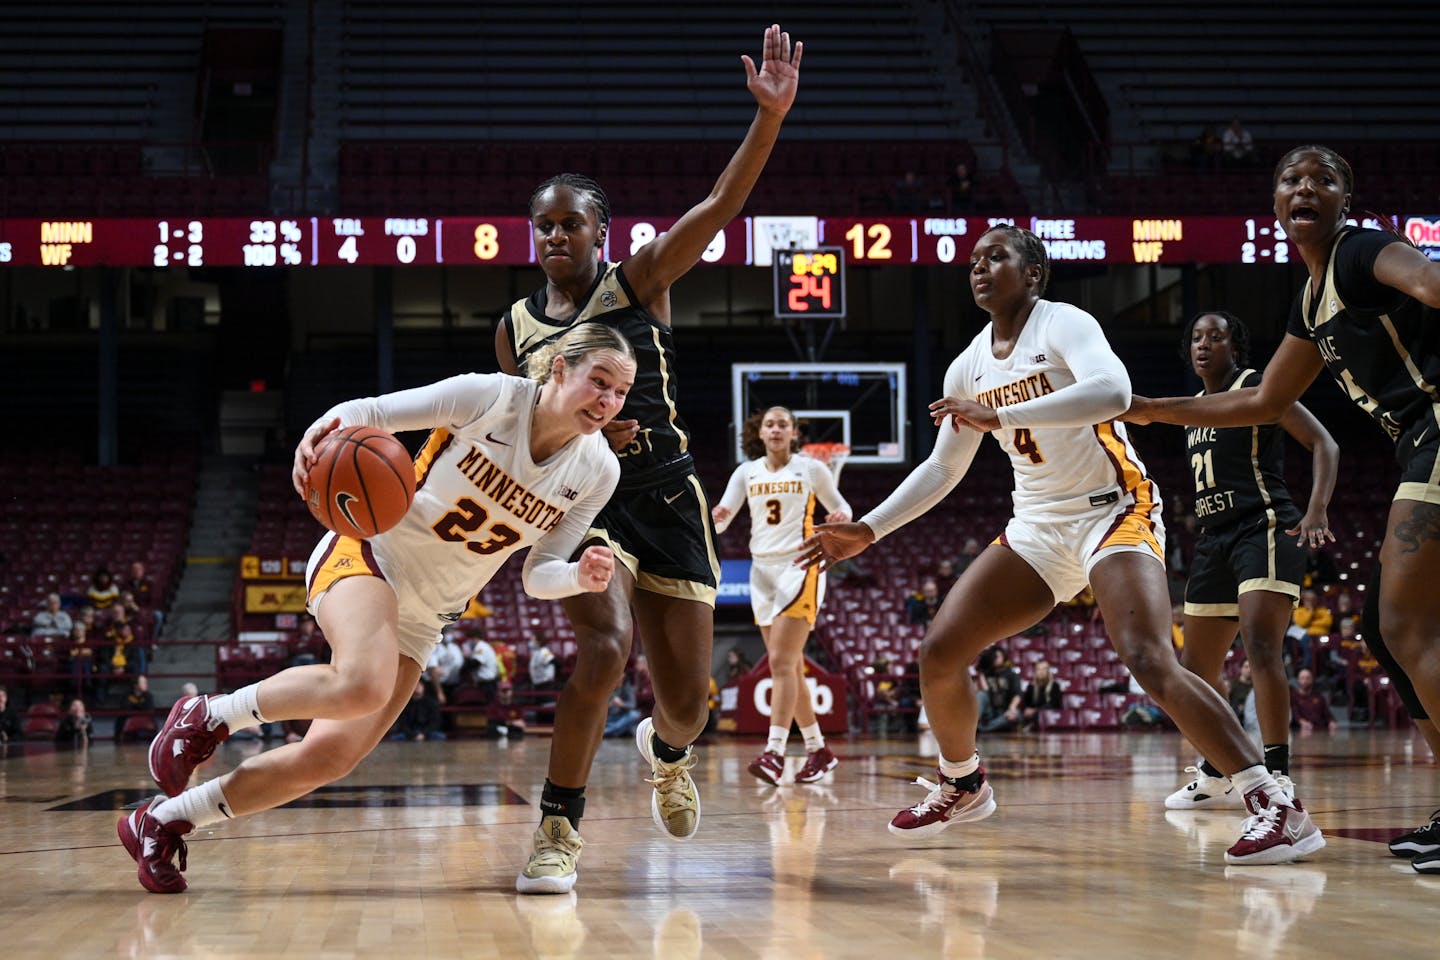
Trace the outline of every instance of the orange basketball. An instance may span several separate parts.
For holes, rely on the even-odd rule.
[[[315,461],[306,478],[306,503],[313,516],[324,526],[341,535],[359,539],[375,536],[397,525],[412,504],[415,488],[414,467],[408,451],[394,435],[375,427],[354,426],[337,430],[322,441]]]

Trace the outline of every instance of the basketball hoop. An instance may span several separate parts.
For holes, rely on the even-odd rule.
[[[828,465],[833,477],[837,482],[851,449],[847,444],[835,442],[808,443],[802,446],[801,452]]]

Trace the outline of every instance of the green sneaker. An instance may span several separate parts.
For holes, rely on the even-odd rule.
[[[638,726],[636,732],[636,744],[642,755],[651,765],[653,776],[647,780],[654,788],[652,799],[652,818],[668,837],[678,841],[687,840],[696,833],[701,814],[701,807],[696,786],[689,772],[699,761],[692,748],[687,748],[686,755],[679,761],[670,764],[657,758],[652,748],[653,724],[651,718],[645,718]]]
[[[583,845],[582,837],[565,816],[544,816],[533,837],[533,852],[524,870],[517,876],[516,885],[517,892],[531,894],[557,894],[570,892],[577,879],[577,864]]]

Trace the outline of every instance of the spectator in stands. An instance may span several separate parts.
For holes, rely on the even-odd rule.
[[[1040,711],[1045,710],[1059,710],[1062,706],[1062,689],[1048,662],[1042,659],[1034,664],[1032,679],[1026,686],[1022,695],[1022,728],[1027,729],[1035,729],[1038,725]]]
[[[147,574],[145,564],[138,560],[131,563],[129,575],[121,586],[123,591],[131,594],[135,602],[140,606],[148,609],[156,606],[156,599],[154,595],[154,586],[152,578]]]
[[[982,732],[1002,732],[1016,729],[1021,719],[1022,699],[1023,691],[1018,671],[1010,664],[1003,648],[996,645],[983,652],[979,659],[977,680],[980,691],[980,716],[978,729]]]
[[[949,197],[949,211],[953,213],[962,213],[972,209],[974,202],[974,180],[968,162],[958,159],[947,178],[947,186]]]
[[[455,628],[451,625],[442,629],[440,641],[432,652],[426,668],[426,674],[435,692],[435,698],[442,706],[451,700],[462,679],[462,672],[465,662],[465,655],[455,638]]]
[[[547,635],[542,632],[532,636],[529,642],[530,648],[528,671],[531,688],[535,690],[550,690],[554,688],[557,672],[556,657],[550,646],[550,641]]]
[[[194,682],[187,682],[182,685],[181,692],[176,702],[186,699],[192,698],[199,695],[198,687]]]
[[[117,604],[112,610],[112,617],[106,631],[105,640],[111,651],[111,662],[115,663],[117,657],[128,673],[148,673],[148,645],[142,642],[136,633],[123,608]]]
[[[1221,137],[1216,132],[1213,126],[1205,126],[1191,143],[1190,157],[1192,165],[1198,169],[1218,169],[1223,155],[1223,143]]]
[[[932,203],[931,191],[922,177],[913,169],[907,169],[901,177],[894,184],[891,191],[891,207],[896,213],[918,213],[927,211]]]
[[[967,570],[981,554],[982,548],[978,539],[974,537],[967,537],[964,542],[959,556],[954,563],[954,572],[957,578]]]
[[[958,578],[955,559],[943,558],[937,565],[935,579],[939,595],[942,597],[947,594]]]
[[[78,689],[88,694],[93,688],[91,677],[96,672],[97,659],[87,625],[84,621],[76,621],[72,627],[69,652],[72,677]]]
[[[427,694],[424,682],[417,682],[409,701],[398,717],[389,739],[410,741],[443,740],[447,737],[440,731],[442,716],[439,700]]]
[[[1346,620],[1354,621],[1358,628],[1358,613],[1354,608],[1354,603],[1352,596],[1348,590],[1341,590],[1334,597],[1334,604],[1333,619],[1337,630],[1341,629]]]
[[[0,743],[4,743],[9,740],[20,740],[22,735],[22,726],[18,715],[9,702],[9,695],[6,687],[0,686]]]
[[[1292,613],[1292,624],[1287,634],[1296,644],[1298,652],[1295,661],[1297,666],[1311,664],[1311,648],[1319,638],[1328,634],[1334,626],[1333,614],[1323,602],[1315,589],[1302,589],[1299,602]]]
[[[1185,640],[1184,623],[1185,625],[1184,603],[1177,603],[1172,605],[1172,616],[1171,635],[1172,643],[1178,655],[1183,652]]]
[[[513,685],[508,681],[502,681],[497,686],[496,698],[486,709],[487,724],[486,729],[486,737],[494,738],[518,739],[524,737],[526,726],[522,708],[513,702]]]
[[[1332,148],[1308,143],[1289,150],[1275,166],[1271,197],[1278,225],[1306,265],[1306,282],[1292,309],[1287,331],[1258,390],[1231,391],[1221,397],[1133,398],[1127,421],[1239,427],[1272,422],[1294,403],[1324,370],[1371,414],[1396,447],[1402,478],[1387,508],[1386,533],[1367,594],[1364,636],[1384,663],[1393,687],[1433,750],[1440,754],[1440,734],[1434,721],[1440,714],[1440,658],[1435,657],[1435,625],[1440,619],[1440,593],[1434,589],[1434,572],[1440,565],[1440,539],[1432,536],[1439,493],[1435,479],[1436,441],[1430,429],[1438,406],[1426,375],[1411,376],[1410,371],[1434,370],[1440,358],[1433,336],[1435,311],[1440,308],[1440,266],[1392,230],[1350,226],[1356,178],[1350,164]],[[1411,864],[1419,872],[1440,871],[1440,850],[1419,854]],[[1391,852],[1408,856],[1416,850],[1394,845]],[[1389,336],[1375,339],[1382,326]]]
[[[1292,725],[1299,728],[1302,734],[1309,734],[1320,728],[1333,734],[1338,728],[1338,723],[1332,714],[1326,698],[1315,686],[1315,679],[1313,671],[1307,668],[1302,668],[1297,675],[1297,685],[1291,688],[1291,709]]]
[[[1244,718],[1246,701],[1251,695],[1253,687],[1252,667],[1248,658],[1241,662],[1237,677],[1229,682],[1227,698],[1232,708],[1238,717]]]
[[[1250,132],[1241,123],[1240,118],[1234,118],[1220,136],[1225,161],[1228,166],[1239,168],[1249,167],[1253,164],[1255,157],[1253,138]]]
[[[99,568],[93,575],[87,594],[89,605],[97,611],[106,611],[118,601],[120,591],[114,580],[113,574],[107,568]]]
[[[121,707],[128,712],[118,714],[115,719],[114,738],[119,743],[123,738],[123,731],[126,720],[132,715],[149,715],[155,707],[153,696],[149,689],[148,677],[142,673],[134,677],[130,690]]]
[[[922,580],[921,589],[908,597],[906,603],[908,621],[912,624],[930,624],[944,599],[935,578],[927,577]]]
[[[1304,586],[1320,588],[1333,583],[1339,582],[1339,573],[1334,561],[1328,550],[1322,547],[1312,547],[1308,550],[1306,562]]]
[[[738,644],[730,646],[725,658],[724,680],[723,687],[738,682],[741,678],[753,669],[753,665]]]
[[[472,641],[470,647],[470,658],[467,664],[474,681],[482,696],[481,702],[487,704],[495,699],[498,683],[506,678],[503,664],[494,648],[482,635]]]
[[[67,711],[60,720],[54,738],[57,745],[87,746],[93,732],[93,721],[82,699],[77,698],[72,700]]]
[[[73,621],[70,615],[62,608],[60,594],[52,592],[46,597],[46,607],[36,614],[32,621],[31,636],[51,642],[68,638],[72,631]]]
[[[641,718],[637,705],[635,689],[629,678],[625,677],[612,696],[607,714],[607,721],[603,731],[603,736],[608,737],[627,736],[633,733]]]
[[[918,723],[922,705],[920,683],[920,667],[917,659],[910,659],[905,665],[897,685],[897,702],[902,711],[902,727],[906,733],[917,733],[919,728]]]
[[[299,616],[296,631],[288,640],[286,646],[291,658],[289,662],[291,666],[328,662],[328,648],[315,620],[310,614],[304,613]]]
[[[1093,585],[1111,643],[1155,701],[1176,719],[1183,733],[1231,777],[1266,830],[1248,829],[1226,855],[1232,863],[1293,859],[1324,844],[1307,813],[1268,771],[1221,696],[1178,664],[1169,643],[1163,533],[1154,489],[1123,429],[1111,423],[1131,405],[1130,378],[1095,317],[1074,306],[1042,299],[1049,277],[1049,257],[1042,239],[1022,228],[1001,224],[978,236],[969,257],[968,278],[973,300],[991,319],[946,371],[943,396],[929,407],[939,434],[933,452],[877,507],[855,524],[821,524],[804,545],[807,561],[821,564],[857,553],[924,514],[946,497],[970,470],[985,434],[992,434],[1007,452],[1015,481],[1014,511],[1001,540],[988,547],[952,590],[921,644],[921,666],[927,713],[940,748],[938,776],[926,799],[899,812],[890,823],[891,832],[926,838],[953,824],[980,820],[995,811],[994,789],[985,781],[975,735],[979,709],[964,670],[977,651],[1042,621],[1060,600]],[[1065,384],[1048,394],[1022,399],[1013,389],[1016,362],[1025,362],[1030,375]],[[1032,442],[1032,432],[1052,448],[1064,449],[1064,469]],[[1062,504],[1082,504],[1086,520],[1064,512]],[[1121,478],[1113,466],[1121,456],[1128,465]]]

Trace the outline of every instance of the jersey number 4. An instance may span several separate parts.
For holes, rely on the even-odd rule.
[[[504,523],[494,523],[484,533],[489,535],[482,539],[468,537],[486,525],[488,518],[488,511],[471,498],[461,498],[456,503],[454,509],[439,520],[432,528],[440,538],[449,542],[464,542],[468,550],[480,555],[490,555],[506,549],[519,541],[522,535]]]
[[[1021,428],[1015,430],[1013,444],[1018,453],[1029,457],[1033,464],[1041,464],[1046,462],[1035,441],[1029,428]]]

